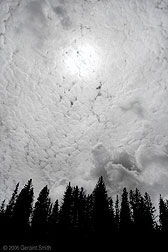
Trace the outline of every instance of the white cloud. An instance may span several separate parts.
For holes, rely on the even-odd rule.
[[[90,191],[99,175],[104,175],[109,187],[114,191],[125,184],[129,187],[139,185],[143,190],[148,189],[154,196],[159,192],[166,194],[167,186],[167,164],[168,160],[166,147],[168,143],[167,69],[168,65],[167,53],[168,19],[166,4],[161,7],[154,1],[141,1],[137,4],[134,0],[129,3],[125,1],[53,1],[27,0],[23,1],[1,1],[0,6],[1,23],[0,28],[0,61],[1,65],[0,74],[0,149],[1,171],[0,186],[2,199],[6,193],[9,195],[15,184],[20,180],[22,185],[32,176],[37,192],[47,183],[55,195],[57,188],[60,193],[70,180],[75,184],[85,185]],[[77,51],[85,52],[75,75],[66,66],[66,59],[70,56],[69,49],[71,47],[77,61]],[[91,66],[87,72],[88,64],[82,71],[82,67],[91,61]],[[84,51],[88,48],[92,48],[89,54]]]
[[[138,188],[143,192],[148,191],[151,195],[153,200],[157,205],[159,193],[163,195],[163,197],[167,195],[168,185],[168,154],[163,147],[151,145],[149,143],[140,146],[136,152],[136,154],[134,158],[125,151],[119,152],[116,151],[109,153],[102,144],[96,145],[93,151],[95,163],[95,167],[91,171],[91,175],[97,176],[97,178],[102,175],[104,176],[110,196],[115,194],[122,192],[123,187],[126,187],[128,190]]]

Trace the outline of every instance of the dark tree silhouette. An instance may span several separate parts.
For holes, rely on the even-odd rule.
[[[94,228],[96,233],[96,237],[98,235],[102,236],[102,237],[107,235],[109,228],[109,212],[110,214],[109,207],[109,201],[108,199],[106,187],[102,176],[101,176],[98,181],[93,192],[93,220]]]
[[[33,196],[34,195],[33,191],[32,180],[30,179],[26,185],[23,188],[19,194],[16,200],[14,207],[13,206],[12,221],[13,233],[13,237],[15,240],[15,241],[19,240],[20,241],[26,241],[30,230],[30,216],[32,212]],[[17,228],[17,233],[16,230],[16,226]]]
[[[48,235],[48,219],[50,215],[51,205],[51,201],[49,195],[49,190],[47,186],[45,186],[40,192],[34,207],[32,217],[32,233],[34,238],[38,241],[40,241],[39,240],[44,242]]]
[[[168,206],[167,202],[165,202],[161,196],[160,194],[159,205],[159,216],[160,226],[160,230],[165,233],[166,232],[168,232]]]
[[[155,221],[155,211],[156,211],[154,206],[153,205],[150,197],[148,193],[146,191],[143,198],[144,198],[144,207],[143,212],[144,216],[143,227],[144,232],[149,233],[149,232],[153,232],[154,231],[156,222]]]
[[[137,187],[135,191],[130,190],[130,203],[132,211],[133,225],[134,232],[136,232],[136,234],[141,234],[143,231],[143,222],[145,221],[144,218],[144,200],[139,190],[138,191]]]
[[[79,203],[80,205],[79,198],[79,192],[80,194],[78,186],[77,186],[73,188],[72,195],[72,226],[74,229],[78,229],[79,227]]]
[[[60,208],[60,230],[63,235],[63,232],[65,236],[70,238],[70,237],[72,234],[72,212],[73,198],[72,194],[73,190],[70,183],[69,183],[67,187],[66,188],[63,198],[62,204]]]
[[[111,237],[111,235],[114,235],[115,230],[116,232],[115,217],[114,210],[113,201],[111,197],[108,198],[109,204],[109,210],[108,223],[108,227],[109,231],[108,229],[108,233]]]
[[[1,227],[3,231],[1,237],[1,238],[4,242],[8,240],[10,241],[11,240],[13,235],[12,228],[12,219],[13,209],[16,202],[16,200],[18,196],[18,191],[19,183],[18,183],[15,188],[9,201],[6,207],[2,205],[0,206],[4,209],[3,210],[1,213]]]
[[[94,230],[93,212],[93,194],[89,194],[88,196],[87,194],[86,201],[86,217],[85,226],[87,231],[90,237],[93,234]]]
[[[3,200],[1,205],[0,208],[0,213],[3,214],[5,213],[5,200]]]
[[[49,221],[52,223],[58,224],[59,220],[59,205],[58,200],[56,200],[52,208],[51,213],[49,217]]]
[[[79,192],[79,200],[78,217],[78,228],[80,233],[85,234],[86,231],[88,227],[87,212],[87,198],[83,187],[82,186]]]
[[[52,241],[58,240],[59,232],[59,203],[57,199],[54,203],[53,207],[51,207],[51,211],[49,212],[51,212],[48,218],[48,222],[49,234],[49,239],[52,244],[54,242]]]
[[[116,198],[115,207],[115,218],[114,216],[115,220],[115,229],[117,233],[119,230],[120,216],[119,200],[119,197],[117,194]]]
[[[58,244],[63,249],[66,244],[74,246],[78,242],[84,246],[91,243],[93,245],[98,243],[103,246],[107,244],[107,240],[113,238],[113,245],[119,249],[124,247],[128,244],[127,241],[132,239],[138,243],[140,238],[145,242],[153,242],[149,237],[152,233],[152,239],[156,238],[155,234],[161,237],[168,235],[168,201],[160,196],[159,205],[159,223],[157,224],[155,220],[155,210],[150,197],[147,192],[142,196],[139,190],[130,190],[129,196],[126,188],[124,188],[120,200],[118,194],[113,207],[113,199],[108,196],[106,187],[102,176],[100,177],[93,191],[90,195],[86,195],[85,190],[77,186],[73,187],[69,183],[64,193],[61,206],[57,199],[52,205],[49,195],[49,190],[47,186],[42,189],[32,210],[33,200],[33,191],[32,180],[29,180],[18,195],[18,183],[9,202],[5,207],[5,201],[2,202],[0,209],[0,226],[2,231],[1,239],[1,243],[6,244],[36,244],[45,244],[49,242],[54,250],[58,249]]]
[[[11,218],[13,213],[13,209],[15,205],[17,197],[18,197],[18,192],[19,184],[18,182],[11,197],[11,199],[10,199],[8,204],[6,208],[5,214],[7,218]]]
[[[131,212],[129,202],[128,195],[128,193],[125,187],[123,190],[123,192],[121,198],[121,203],[120,214],[120,218],[119,227],[121,232],[126,235],[129,235],[132,230],[132,225]]]
[[[4,242],[5,242],[5,238],[7,234],[7,230],[8,231],[6,224],[7,226],[7,221],[5,217],[5,200],[3,200],[1,205],[0,208],[0,225],[1,235],[0,244]]]

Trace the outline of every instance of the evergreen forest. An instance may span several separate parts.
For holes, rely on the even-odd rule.
[[[81,248],[91,243],[97,245],[109,242],[113,244],[127,244],[130,240],[134,240],[139,244],[151,238],[156,239],[168,236],[168,200],[162,198],[162,195],[158,200],[158,212],[154,207],[150,196],[146,191],[144,195],[137,189],[128,191],[124,187],[121,195],[117,195],[114,199],[108,195],[105,183],[101,175],[91,194],[87,194],[83,187],[73,186],[69,183],[66,188],[61,201],[51,202],[49,189],[46,185],[40,192],[35,203],[34,201],[34,191],[31,178],[19,192],[19,182],[16,186],[8,203],[4,200],[1,204],[0,211],[1,245],[5,244],[14,246],[20,244],[49,244],[54,250],[58,246],[78,244]]]

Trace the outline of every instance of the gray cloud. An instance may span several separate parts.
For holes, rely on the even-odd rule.
[[[145,115],[145,111],[143,107],[140,102],[141,101],[135,100],[130,102],[129,102],[125,104],[120,105],[120,107],[124,112],[131,111],[137,114],[138,116],[143,118]]]
[[[138,188],[142,191],[142,193],[146,191],[150,193],[155,203],[157,204],[158,197],[160,193],[164,196],[168,196],[168,154],[163,150],[165,149],[155,146],[149,145],[144,145],[140,146],[136,153],[135,157],[133,157],[124,151],[120,152],[111,153],[101,144],[99,144],[94,147],[92,151],[94,159],[95,168],[91,169],[91,176],[98,178],[100,176],[104,176],[109,192],[112,195],[122,192],[123,187],[127,187],[128,190]]]
[[[65,8],[64,10],[62,6],[56,6],[58,7],[54,7],[53,9],[56,14],[62,17],[65,17],[66,15],[66,13]]]
[[[102,143],[98,143],[92,150],[93,157],[93,161],[95,166],[91,171],[91,176],[98,178],[98,177],[103,176],[105,180],[108,185],[115,184],[115,188],[117,183],[122,182],[123,185],[125,182],[128,186],[130,180],[132,185],[137,183],[137,178],[133,175],[138,174],[139,170],[135,165],[135,161],[126,151],[120,152],[113,151],[116,153],[111,153],[104,147]]]
[[[168,75],[167,42],[168,32],[167,27],[168,17],[165,8],[157,8],[155,1],[140,1],[136,6],[136,0],[121,5],[121,1],[95,1],[75,1],[38,0],[16,1],[1,1],[0,14],[1,18],[0,33],[0,108],[2,120],[0,134],[0,150],[1,174],[0,187],[2,200],[6,194],[10,194],[16,182],[20,181],[23,185],[31,176],[38,191],[46,182],[51,186],[53,194],[57,195],[57,187],[60,194],[68,181],[85,186],[89,191],[95,184],[98,176],[103,175],[111,192],[127,184],[129,188],[137,185],[144,190],[148,190],[154,195],[161,193],[166,194],[168,190],[167,172],[168,162],[166,147],[168,143],[168,114],[167,83]],[[81,33],[80,27],[91,27],[90,31]],[[99,96],[97,88],[98,83],[103,83]],[[77,56],[77,50],[85,52]]]
[[[129,170],[138,170],[138,166],[137,168],[136,163],[134,157],[129,155],[126,151],[122,151],[124,152],[117,153],[113,158],[113,164],[120,164],[124,167]]]
[[[35,1],[25,2],[23,7],[22,14],[21,12],[19,16],[18,14],[17,21],[16,30],[14,30],[18,36],[19,41],[21,37],[22,41],[23,40],[25,39],[30,45],[30,47],[36,45],[39,49],[43,45],[46,40],[51,36],[51,30],[49,26],[49,23],[51,27],[51,21],[48,17],[48,13],[51,12],[50,7],[45,0],[37,0]]]
[[[122,191],[124,186],[125,187],[129,190],[141,187],[141,182],[140,184],[139,178],[140,174],[135,171],[131,171],[126,169],[123,165],[119,164],[114,164],[113,162],[109,162],[105,168],[107,172],[108,178],[107,183],[108,181],[107,185],[109,189],[110,194],[119,193],[119,195]]]
[[[91,176],[98,178],[98,177],[103,176],[106,181],[107,177],[107,173],[105,169],[105,166],[110,162],[111,158],[110,154],[103,145],[104,144],[100,143],[95,146],[94,146],[92,150],[93,160],[95,167],[92,171],[91,169]]]
[[[32,21],[38,20],[41,23],[45,24],[46,22],[46,18],[43,11],[43,5],[45,4],[45,0],[38,0],[30,2],[27,6],[27,9],[30,14],[30,17]]]
[[[57,1],[61,4],[65,4],[66,0],[59,0]]]
[[[53,7],[53,11],[55,12],[58,17],[59,15],[60,21],[61,23],[64,28],[66,29],[70,27],[72,23],[71,22],[70,18],[67,13],[67,11],[64,7],[60,6],[56,6],[58,7]]]

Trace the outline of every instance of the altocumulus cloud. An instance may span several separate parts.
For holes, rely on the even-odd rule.
[[[52,197],[60,197],[69,181],[84,187],[91,192],[99,176],[103,174],[110,194],[119,193],[124,185],[130,188],[138,187],[151,193],[154,199],[160,193],[167,196],[168,138],[168,90],[167,86],[168,72],[167,40],[168,34],[168,3],[164,1],[120,1],[116,0],[106,1],[76,1],[39,0],[7,1],[3,0],[0,4],[1,23],[0,28],[0,132],[0,151],[1,169],[0,186],[2,199],[9,195],[18,181],[23,185],[29,178],[33,178],[36,194],[46,184],[50,186]]]

